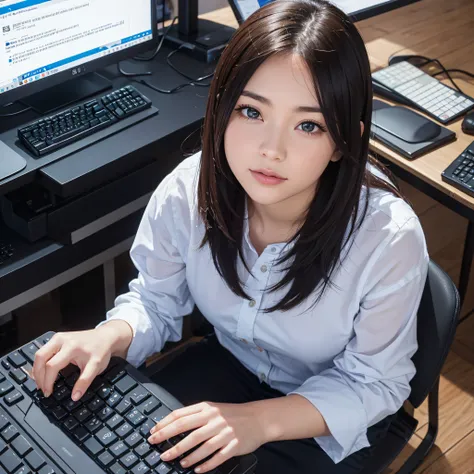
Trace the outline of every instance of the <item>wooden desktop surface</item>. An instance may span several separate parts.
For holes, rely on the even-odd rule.
[[[416,54],[439,59],[446,68],[464,69],[474,74],[474,0],[423,0],[414,4],[356,23],[366,44],[373,72],[386,66],[391,55],[398,54]],[[441,172],[474,140],[474,136],[463,133],[461,129],[462,118],[447,126],[456,133],[457,140],[414,160],[408,160],[372,139],[371,144],[372,150],[442,191],[464,205],[474,210],[474,198],[446,183],[441,180]],[[227,7],[203,15],[201,17],[234,27],[238,26],[231,8]],[[451,76],[466,95],[474,96],[474,79],[454,72]],[[438,76],[445,84],[450,85],[449,79]]]

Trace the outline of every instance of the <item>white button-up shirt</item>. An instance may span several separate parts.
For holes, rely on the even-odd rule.
[[[261,310],[280,301],[287,289],[272,293],[265,291],[280,278],[276,259],[291,247],[285,243],[270,244],[259,256],[249,238],[248,220],[245,219],[243,252],[253,275],[249,274],[239,260],[238,270],[251,301],[238,297],[228,287],[215,268],[209,247],[199,248],[205,229],[197,208],[197,187],[200,153],[185,160],[161,182],[147,206],[131,250],[131,257],[139,274],[130,284],[130,291],[116,298],[115,306],[107,315],[107,320],[124,319],[132,326],[134,336],[126,359],[137,367],[150,355],[161,350],[166,341],[177,341],[181,339],[183,318],[192,311],[194,304],[215,328],[218,339],[242,364],[262,381],[285,394],[295,393],[306,398],[321,412],[332,435],[314,439],[335,462],[368,445],[367,428],[399,409],[410,393],[410,381],[416,372],[411,358],[417,349],[416,315],[427,273],[428,255],[420,222],[411,208],[401,199],[381,190],[371,190],[367,216],[353,238],[343,263],[332,275],[332,284],[314,307],[312,296],[290,311],[265,314]]]

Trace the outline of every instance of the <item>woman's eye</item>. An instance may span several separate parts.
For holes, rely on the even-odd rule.
[[[303,123],[299,125],[299,126],[302,131],[306,133],[313,133],[319,129],[319,127],[316,123],[312,122],[303,122]]]
[[[247,118],[252,119],[257,119],[260,117],[260,113],[255,109],[251,107],[243,107],[240,109],[242,114]]]

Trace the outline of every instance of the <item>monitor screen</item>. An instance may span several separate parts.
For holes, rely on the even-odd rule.
[[[360,20],[412,3],[420,0],[330,0],[337,6],[354,20]],[[254,11],[273,0],[228,0],[240,24],[245,21]]]
[[[150,0],[0,0],[0,102],[3,94],[69,70],[73,76],[85,72],[85,64],[97,59],[151,40],[153,36],[153,18]]]

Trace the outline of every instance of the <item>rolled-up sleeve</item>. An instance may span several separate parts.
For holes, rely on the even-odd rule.
[[[131,259],[138,271],[138,276],[129,284],[129,292],[117,297],[114,308],[107,313],[106,320],[101,322],[97,327],[111,320],[123,320],[129,323],[133,331],[133,339],[126,357],[127,361],[135,366],[141,365],[148,356],[161,350],[166,341],[179,341],[182,336],[182,317],[192,312],[194,304],[187,285],[185,264],[179,251],[175,237],[178,233],[175,226],[184,216],[176,216],[175,212],[181,212],[181,207],[185,208],[184,197],[179,195],[179,187],[173,174],[170,174],[162,181],[148,203],[130,252]]]
[[[402,226],[375,255],[369,270],[359,311],[354,320],[353,336],[343,351],[335,359],[332,367],[308,379],[297,389],[291,392],[304,396],[317,408],[325,420],[331,435],[314,439],[336,464],[356,451],[368,446],[367,428],[397,411],[410,394],[410,382],[416,371],[411,359],[417,349],[417,313],[426,278],[429,259],[421,226],[417,218],[413,217]]]

